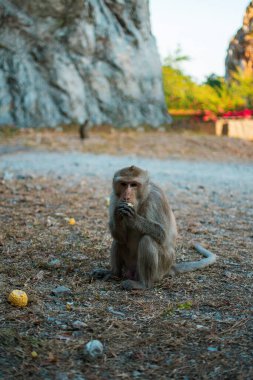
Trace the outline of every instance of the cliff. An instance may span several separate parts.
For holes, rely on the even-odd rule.
[[[242,70],[244,73],[248,74],[253,75],[253,2],[252,0],[246,10],[243,20],[243,25],[237,32],[235,36],[231,41],[229,45],[228,51],[225,64],[226,66],[226,78],[229,79],[233,73],[238,69]]]
[[[168,121],[162,86],[160,62],[154,37],[151,32],[148,0],[42,0],[0,0],[0,125],[14,125],[19,127],[54,126],[72,123],[81,123],[88,118],[92,124],[111,124],[117,126],[134,126],[145,124],[157,126]]]

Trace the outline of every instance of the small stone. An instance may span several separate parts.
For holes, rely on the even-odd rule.
[[[111,313],[115,315],[122,316],[120,317],[125,317],[125,314],[122,312],[117,311],[112,308],[113,307],[108,307],[107,310]]]
[[[202,325],[198,324],[197,326],[196,324],[196,328],[202,330],[200,329],[204,330],[202,329],[206,329],[208,328]]]
[[[68,288],[64,286],[59,286],[57,287],[52,290],[52,294],[57,296],[57,295],[61,296],[60,295],[70,294],[71,292],[72,291]]]
[[[85,323],[79,320],[77,320],[72,323],[72,327],[76,330],[78,330],[83,328],[87,325]]]
[[[88,258],[88,256],[81,254],[77,254],[72,256],[72,260],[76,261],[80,261],[87,260]],[[70,255],[67,253],[63,255],[66,256],[66,257]]]
[[[80,374],[75,374],[73,378],[73,380],[85,380],[85,378]]]
[[[85,345],[84,350],[84,354],[89,357],[89,358],[94,359],[101,357],[103,354],[103,344],[98,340],[91,340]]]
[[[59,259],[53,259],[49,261],[48,266],[51,267],[59,268],[60,264],[61,263]]]
[[[56,380],[69,380],[69,378],[67,374],[65,373],[59,372],[61,373],[57,373],[55,379]]]
[[[132,376],[136,378],[141,376],[143,374],[139,371],[136,370],[132,372]]]
[[[217,352],[218,350],[218,348],[217,347],[213,347],[209,346],[207,349],[208,351],[213,352]]]
[[[55,226],[57,224],[57,220],[55,218],[48,216],[46,222],[46,226],[48,227]]]
[[[51,323],[53,323],[57,320],[53,317],[47,317],[47,321]]]
[[[148,368],[153,369],[159,369],[159,366],[155,364],[150,364],[149,363]]]

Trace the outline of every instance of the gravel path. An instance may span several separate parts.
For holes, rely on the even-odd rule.
[[[252,278],[253,164],[241,164],[149,159],[132,156],[116,156],[75,153],[24,152],[8,151],[0,155],[0,207],[1,219],[0,239],[1,263],[0,294],[2,295],[17,286],[24,287],[32,301],[27,308],[19,310],[8,305],[2,296],[0,307],[2,327],[0,331],[0,365],[6,379],[17,377],[17,367],[22,369],[22,378],[42,379],[120,378],[123,373],[128,379],[181,378],[201,378],[248,379],[253,378],[250,351],[252,336],[250,315]],[[134,164],[148,169],[153,179],[161,182],[170,200],[177,219],[179,233],[177,251],[178,260],[199,259],[199,255],[188,248],[193,241],[198,241],[215,252],[218,257],[217,264],[204,271],[166,279],[153,289],[143,292],[125,293],[120,288],[120,283],[116,281],[109,282],[91,281],[88,274],[94,267],[107,267],[111,241],[108,229],[108,211],[105,200],[114,171],[124,166]],[[83,355],[83,347],[91,337],[104,343],[106,358],[86,364],[87,360]],[[51,291],[60,285],[70,289],[69,293],[56,298]],[[75,217],[77,222],[74,227],[67,223],[66,218]],[[66,301],[74,305],[70,312],[66,308]],[[30,350],[37,350],[36,364]],[[75,326],[76,321],[82,326],[79,330]],[[52,267],[56,259],[60,264]]]
[[[249,164],[244,164],[203,162],[176,160],[168,160],[150,159],[134,156],[116,156],[104,155],[84,154],[77,152],[60,153],[40,152],[16,152],[9,154],[4,154],[0,156],[0,175],[6,180],[28,176],[55,176],[64,178],[71,177],[77,181],[84,177],[102,178],[104,180],[111,180],[113,173],[118,169],[122,167],[134,164],[148,170],[154,181],[158,181],[163,184],[170,183],[171,187],[188,188],[194,188],[200,186],[205,186],[211,191],[215,190],[216,192],[235,191],[244,194],[251,194],[253,187],[253,165]]]

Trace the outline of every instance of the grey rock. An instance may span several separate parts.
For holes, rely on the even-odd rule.
[[[243,72],[247,74],[253,75],[253,3],[250,2],[245,12],[242,26],[231,40],[229,44],[225,63],[226,69],[226,78],[229,79],[240,69]]]
[[[125,313],[118,311],[114,310],[113,307],[111,307],[111,306],[107,308],[108,311],[113,314],[121,317],[125,317]]]
[[[84,348],[84,352],[85,356],[90,358],[91,359],[95,359],[100,357],[103,355],[104,347],[103,349],[103,344],[98,340],[91,340],[86,344]]]
[[[75,374],[73,378],[73,380],[85,380],[85,376],[84,378],[81,374]]]
[[[73,327],[73,329],[78,330],[83,328],[87,325],[85,323],[79,320],[75,320],[77,321],[74,321],[72,325]]]
[[[60,372],[56,374],[55,379],[56,380],[69,380],[68,374],[61,372]]]
[[[87,119],[93,124],[109,124],[117,126],[135,126],[146,124],[157,126],[170,121],[165,104],[161,75],[161,66],[154,37],[151,32],[148,0],[137,1],[133,0],[78,0],[74,1],[58,0],[27,0],[23,2],[19,0],[0,1],[0,125],[14,125],[18,127],[40,127],[74,123],[81,124]]]
[[[57,287],[52,290],[52,294],[55,295],[61,295],[70,294],[71,292],[72,291],[68,288],[64,286],[59,286]]]
[[[48,265],[49,267],[58,268],[60,267],[61,261],[58,259],[51,259],[48,263]]]
[[[135,378],[137,378],[141,376],[142,374],[142,372],[136,370],[132,372],[132,376]]]
[[[209,346],[207,349],[208,351],[213,352],[217,352],[218,350],[218,348],[217,347],[213,347]]]

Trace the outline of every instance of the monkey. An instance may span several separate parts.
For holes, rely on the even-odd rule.
[[[176,263],[175,250],[177,234],[177,227],[175,217],[168,200],[163,190],[151,181],[147,171],[135,166],[131,166],[119,170],[114,174],[110,199],[109,214],[109,228],[113,239],[110,258],[111,264],[111,270],[95,269],[92,273],[92,277],[107,279],[114,276],[126,279],[122,283],[123,289],[130,290],[151,288],[157,282],[168,276],[197,270],[213,264],[216,260],[216,255],[198,244],[194,245],[195,249],[206,258],[197,261]]]
[[[89,122],[87,118],[84,123],[80,125],[79,129],[80,139],[82,139],[83,140],[88,138],[89,137],[88,132],[89,126]]]

